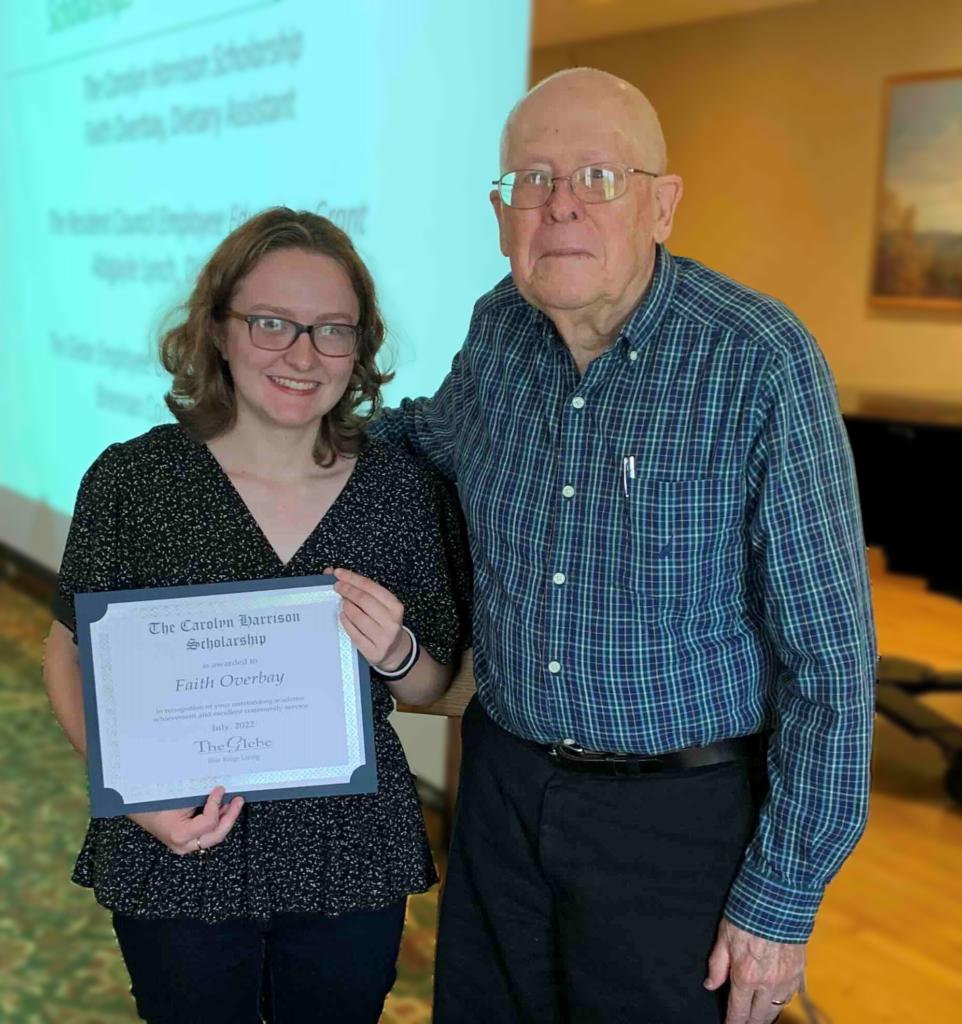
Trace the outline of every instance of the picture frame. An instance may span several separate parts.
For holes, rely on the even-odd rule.
[[[962,96],[962,69],[952,71],[896,76],[886,79],[882,148],[879,163],[875,231],[869,304],[879,307],[962,312]]]

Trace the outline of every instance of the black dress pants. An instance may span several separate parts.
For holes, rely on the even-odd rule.
[[[542,748],[518,739],[492,722],[474,697],[462,720],[463,757],[451,852],[441,900],[435,984],[434,1024],[718,1024],[724,1020],[729,988],[709,993],[702,985],[728,893],[755,828],[765,785],[763,759],[697,769],[679,769],[632,777],[589,775],[561,767]]]
[[[394,983],[407,899],[382,909],[358,911],[331,918],[319,913],[281,913],[269,920],[237,919],[209,925],[195,919],[146,919],[113,914],[115,932],[132,981],[132,991],[140,1018],[153,1024],[377,1024],[385,999]]]

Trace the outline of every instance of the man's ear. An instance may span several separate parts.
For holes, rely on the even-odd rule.
[[[509,256],[506,243],[504,217],[504,207],[497,189],[492,189],[489,194],[489,198],[498,223],[499,231],[499,238],[500,250],[505,257]]]
[[[655,180],[654,185],[656,209],[656,216],[653,233],[654,240],[659,243],[665,242],[672,233],[674,215],[681,200],[683,192],[683,183],[681,177],[677,175],[665,175]]]

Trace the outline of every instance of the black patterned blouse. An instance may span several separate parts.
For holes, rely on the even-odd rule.
[[[372,440],[337,499],[289,563],[282,563],[214,456],[176,425],[163,425],[129,442],[112,445],[96,460],[82,481],[60,573],[61,597],[69,604],[77,592],[189,585],[321,574],[327,566],[347,567],[378,582],[405,603],[405,624],[438,662],[449,663],[468,645],[469,572],[461,518],[442,484],[400,450]],[[370,794],[247,803],[227,838],[204,855],[178,855],[126,817],[92,819],[72,879],[93,890],[100,905],[123,914],[147,917],[187,916],[213,922],[235,917],[265,918],[276,912],[317,911],[330,915],[388,905],[408,894],[426,891],[437,880],[413,779],[398,738],[388,720],[394,704],[385,683],[371,671],[378,791]]]

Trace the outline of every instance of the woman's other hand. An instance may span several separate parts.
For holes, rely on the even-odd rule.
[[[225,792],[224,786],[218,786],[210,793],[202,813],[196,814],[196,807],[129,814],[129,818],[166,845],[170,850],[179,855],[185,855],[207,849],[221,843],[235,823],[244,803],[243,797],[237,796],[226,806],[220,805]]]
[[[372,580],[346,569],[327,569],[326,574],[333,574],[337,581],[333,589],[343,598],[341,622],[357,648],[373,668],[390,672],[399,669],[411,653],[412,642],[409,636],[402,628],[404,606],[393,594]]]

